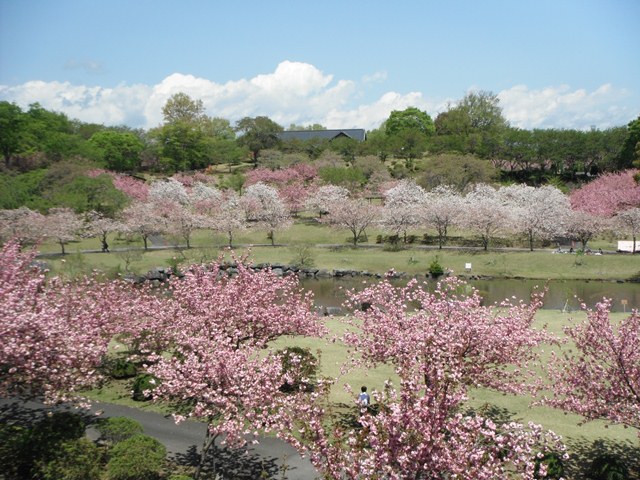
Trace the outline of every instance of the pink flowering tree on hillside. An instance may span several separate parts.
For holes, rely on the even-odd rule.
[[[162,300],[162,315],[149,315],[157,306],[158,298],[148,297],[151,307],[138,317],[141,325],[130,327],[129,337],[134,339],[138,330],[140,350],[149,352],[150,366],[148,371],[159,379],[160,386],[152,392],[156,399],[176,402],[181,405],[177,421],[189,416],[209,423],[202,451],[202,461],[217,437],[222,434],[230,444],[237,446],[245,443],[245,435],[260,429],[272,428],[280,419],[280,401],[284,394],[278,390],[284,382],[281,359],[265,349],[270,342],[284,335],[321,335],[324,331],[311,311],[312,299],[311,294],[303,294],[295,277],[279,277],[269,270],[254,270],[241,258],[234,258],[234,275],[229,274],[221,268],[221,261],[205,266],[192,266],[181,280],[171,280],[168,286],[170,294]]]
[[[564,447],[557,436],[532,424],[525,426],[512,422],[499,425],[481,415],[460,413],[468,388],[481,385],[512,393],[529,391],[529,367],[539,359],[533,348],[550,339],[549,335],[531,327],[533,316],[542,303],[541,294],[533,295],[530,304],[504,302],[497,308],[482,306],[480,296],[474,291],[469,297],[458,295],[462,281],[452,278],[440,283],[433,294],[414,281],[402,288],[395,288],[386,280],[351,295],[347,305],[354,309],[354,318],[346,320],[350,330],[343,339],[353,350],[349,365],[373,367],[382,364],[392,364],[400,379],[398,388],[388,382],[382,391],[372,394],[378,405],[377,412],[362,407],[358,421],[362,428],[347,428],[331,424],[322,400],[327,390],[319,387],[308,403],[292,405],[293,427],[302,435],[296,438],[286,431],[279,433],[302,451],[308,453],[315,466],[326,478],[337,479],[377,478],[382,479],[433,478],[494,479],[516,474],[526,479],[545,478],[545,466],[536,466],[536,459],[551,451],[563,453]],[[409,304],[418,306],[414,311],[409,311]]]
[[[155,204],[150,202],[134,202],[122,212],[122,216],[123,233],[136,234],[140,236],[143,242],[145,251],[148,249],[149,238],[155,235],[159,235],[165,232],[167,228],[166,219],[159,214]]]
[[[18,243],[8,242],[0,253],[0,336],[2,340],[0,344],[0,394],[4,396],[18,395],[30,397],[43,395],[47,402],[77,401],[82,389],[96,385],[101,379],[99,368],[126,304],[128,288],[121,282],[100,282],[93,276],[70,283],[63,283],[57,277],[47,281],[44,273],[31,265],[35,256],[35,251],[20,253]]]
[[[572,209],[598,216],[611,217],[621,211],[640,206],[640,184],[635,182],[634,175],[638,174],[638,170],[627,170],[622,172],[605,174],[571,193],[570,198]]]
[[[575,346],[564,345],[560,354],[549,365],[549,374],[554,396],[542,400],[547,404],[580,414],[587,420],[603,419],[635,428],[640,432],[640,313],[636,310],[619,323],[610,318],[611,300],[604,299],[592,310],[586,310],[586,320],[573,326],[565,328],[565,332]]]
[[[566,218],[563,228],[565,234],[574,241],[580,242],[582,251],[586,250],[588,242],[595,236],[605,230],[611,224],[607,219],[574,209]]]

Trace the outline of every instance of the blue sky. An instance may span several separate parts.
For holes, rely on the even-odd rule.
[[[606,128],[625,124],[640,115],[640,0],[566,0],[338,1],[306,2],[302,1],[134,0],[0,0],[0,100],[13,101],[24,107],[34,102],[85,121],[149,128],[161,123],[161,107],[170,95],[181,91],[204,101],[207,113],[234,121],[245,116],[267,115],[282,125],[320,123],[330,128],[376,128],[394,110],[416,105],[434,117],[472,90],[488,90],[499,95],[503,112],[512,125],[524,128]]]

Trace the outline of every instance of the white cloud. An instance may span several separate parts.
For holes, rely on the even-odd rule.
[[[265,115],[282,125],[319,123],[329,128],[376,128],[388,117],[390,112],[412,106],[425,110],[433,117],[445,110],[452,99],[426,99],[422,92],[401,93],[390,91],[373,100],[363,102],[363,89],[371,82],[385,82],[386,72],[378,72],[362,78],[360,82],[347,79],[337,79],[308,63],[283,61],[271,73],[261,74],[249,79],[232,80],[225,83],[218,83],[202,78],[180,73],[169,75],[156,85],[133,85],[121,84],[112,88],[78,85],[62,82],[33,81],[14,86],[0,85],[0,99],[15,102],[24,108],[37,101],[45,108],[66,113],[71,118],[109,125],[125,124],[134,127],[152,128],[162,123],[161,109],[171,95],[182,91],[195,99],[202,100],[208,115],[225,118],[233,122],[245,116]],[[565,85],[533,90],[521,84],[499,93],[503,113],[512,125],[524,128],[588,128],[592,125],[602,128],[625,124],[637,115],[628,101],[631,94],[607,84],[591,92],[581,89],[572,89]]]
[[[531,90],[524,85],[518,85],[499,93],[500,103],[504,115],[510,122],[512,126],[529,129],[536,128],[566,128],[587,129],[593,126],[603,128],[624,125],[635,115],[632,107],[626,103],[631,94],[623,89],[618,89],[609,84],[605,84],[591,92],[581,88],[573,90],[567,84],[556,87],[551,86],[540,90]]]

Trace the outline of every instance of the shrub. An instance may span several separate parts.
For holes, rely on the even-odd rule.
[[[542,458],[536,458],[535,463],[534,478],[558,479],[564,476],[564,466],[561,455],[555,452],[550,452],[545,454]],[[546,476],[543,477],[539,476],[540,465],[546,465]]]
[[[99,448],[92,442],[86,438],[82,438],[61,444],[55,458],[47,463],[42,469],[42,473],[44,480],[100,480],[102,468],[102,456]]]
[[[158,440],[146,435],[138,434],[116,444],[110,451],[110,459],[107,465],[107,478],[110,480],[155,480],[160,477],[164,465],[166,454],[166,448]]]
[[[444,270],[442,266],[439,262],[438,257],[431,262],[431,263],[428,270],[431,276],[436,277],[440,276],[444,274]]]
[[[169,477],[168,480],[193,480],[192,477],[185,475],[173,475]]]
[[[282,355],[282,363],[283,373],[289,374],[293,377],[291,381],[285,383],[279,388],[283,392],[293,392],[302,389],[310,392],[313,388],[313,382],[317,373],[318,365],[318,361],[308,348],[303,348],[295,346],[283,349],[276,352]]]
[[[134,377],[137,373],[137,369],[134,363],[123,359],[118,359],[113,362],[111,370],[111,376],[116,379],[122,379]]]
[[[151,394],[145,394],[145,392],[149,392],[153,390],[158,384],[158,379],[152,375],[148,374],[139,374],[135,379],[133,385],[133,389],[132,398],[137,401],[142,401],[151,400]]]
[[[609,454],[604,454],[596,457],[593,461],[589,469],[588,478],[595,480],[625,480],[630,478],[628,468],[622,460],[616,456]]]
[[[111,444],[117,443],[127,439],[137,434],[143,433],[143,428],[140,423],[132,419],[125,417],[110,417],[102,420],[97,426],[97,430],[101,435],[101,439]]]

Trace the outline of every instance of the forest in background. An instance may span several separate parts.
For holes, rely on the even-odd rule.
[[[86,176],[85,172],[98,168],[143,177],[164,177],[179,172],[203,171],[213,175],[212,182],[221,188],[240,190],[245,182],[242,174],[257,166],[277,170],[303,163],[314,164],[325,183],[374,192],[387,181],[409,178],[427,190],[447,184],[463,192],[473,183],[524,183],[534,186],[550,184],[566,191],[583,184],[603,173],[620,171],[637,165],[640,154],[640,117],[627,125],[603,130],[534,129],[526,130],[510,127],[502,114],[497,96],[487,92],[472,92],[433,119],[427,113],[414,107],[393,112],[379,128],[368,132],[364,143],[344,137],[329,141],[316,138],[306,141],[280,141],[278,134],[286,129],[265,116],[246,117],[233,124],[227,119],[207,116],[202,102],[182,93],[174,94],[163,107],[163,124],[149,130],[135,129],[124,126],[111,127],[81,122],[33,103],[25,111],[14,103],[0,102],[0,148],[4,160],[0,176],[0,209],[27,207],[44,213],[54,207],[69,207],[79,213],[96,209],[97,204],[105,214],[113,214],[124,207],[127,201],[106,176]],[[286,130],[320,130],[325,128],[318,124],[309,126],[290,125]]]

